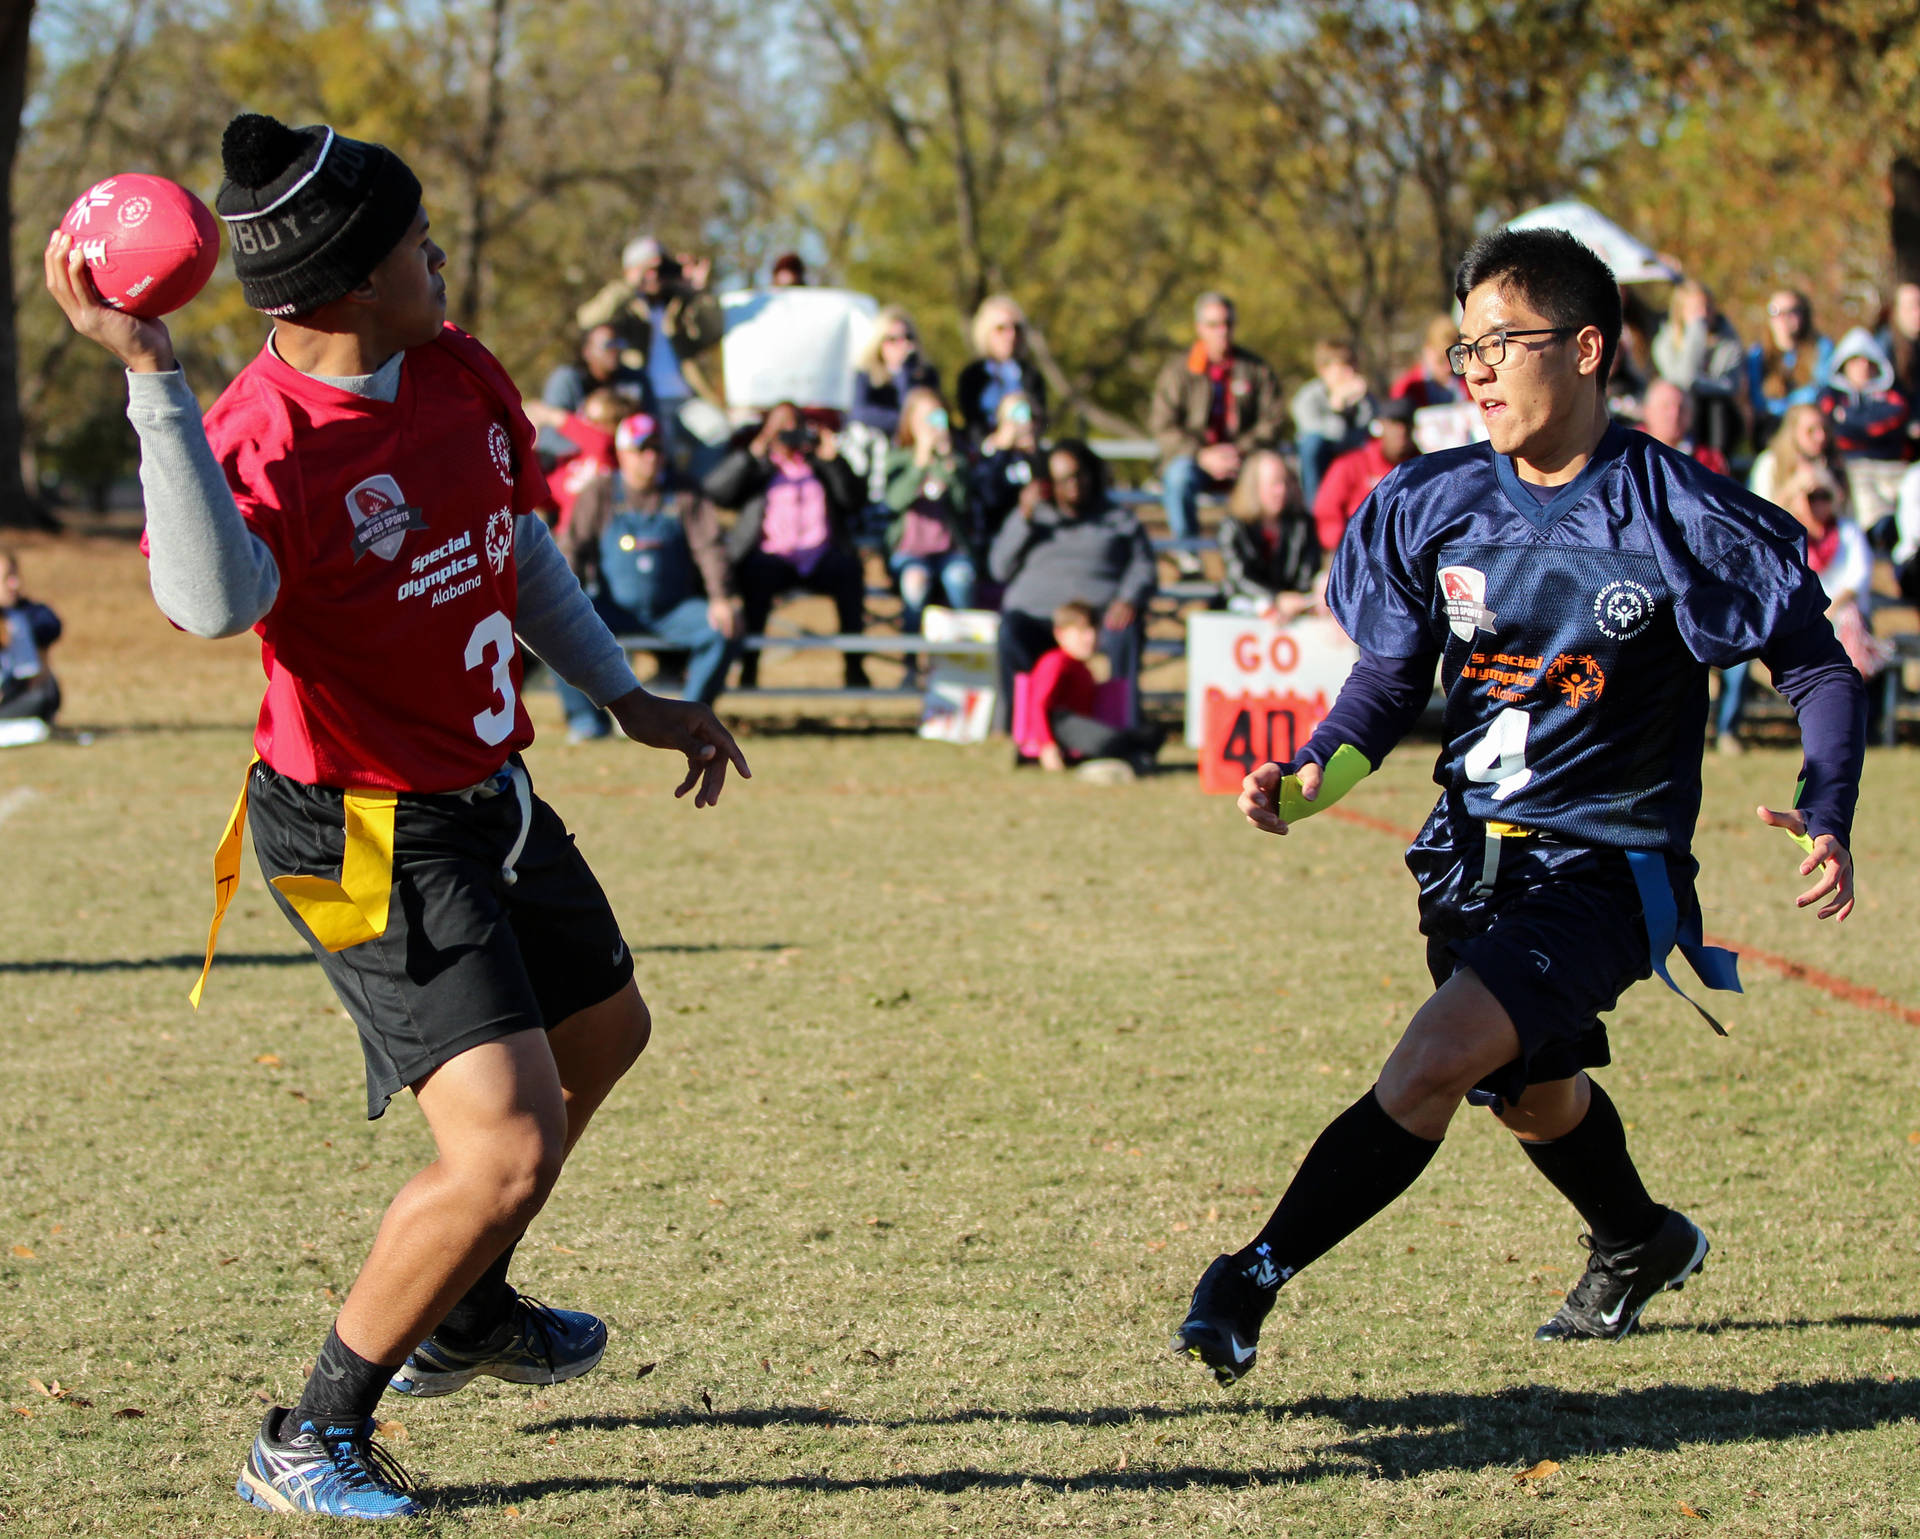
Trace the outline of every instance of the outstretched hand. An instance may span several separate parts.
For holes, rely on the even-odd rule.
[[[1769,826],[1781,829],[1810,849],[1799,868],[1801,876],[1809,876],[1819,869],[1821,879],[1796,899],[1796,907],[1805,908],[1823,899],[1827,900],[1818,912],[1817,918],[1844,921],[1854,908],[1854,871],[1851,853],[1832,836],[1823,834],[1808,841],[1805,817],[1797,810],[1779,811],[1761,805],[1756,810],[1761,821]]]
[[[714,806],[723,790],[729,762],[746,778],[751,778],[751,771],[733,736],[709,707],[696,701],[671,701],[638,689],[610,703],[607,709],[627,736],[642,745],[685,754],[688,767],[686,777],[673,794],[679,798],[696,789],[695,807]]]
[[[88,273],[82,251],[71,235],[57,229],[50,238],[44,254],[45,285],[77,333],[101,345],[133,372],[168,372],[176,366],[170,335],[162,321],[133,316],[103,303]]]
[[[1248,821],[1260,830],[1284,836],[1288,831],[1288,824],[1280,820],[1277,812],[1280,783],[1287,771],[1277,762],[1262,765],[1244,778],[1238,806]],[[1322,767],[1317,763],[1309,763],[1298,770],[1297,774],[1303,799],[1310,802],[1317,799],[1323,777]]]

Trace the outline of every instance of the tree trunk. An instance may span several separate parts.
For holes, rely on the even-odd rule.
[[[492,187],[505,116],[503,67],[510,0],[492,0],[487,23],[485,70],[478,83],[480,135],[466,157],[466,226],[460,285],[453,299],[456,323],[471,333],[479,331],[486,306],[487,247],[492,235]]]
[[[52,527],[52,518],[23,478],[23,419],[18,392],[18,350],[12,262],[12,174],[20,137],[30,58],[29,37],[33,0],[13,0],[12,4],[0,7],[0,527]]]
[[[1890,227],[1896,283],[1920,282],[1920,161],[1906,155],[1895,155],[1890,176],[1892,193]]]

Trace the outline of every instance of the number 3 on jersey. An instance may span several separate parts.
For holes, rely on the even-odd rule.
[[[1533,771],[1525,762],[1530,719],[1526,712],[1517,708],[1506,708],[1494,721],[1484,737],[1467,752],[1462,762],[1468,779],[1476,783],[1494,785],[1492,796],[1495,801],[1503,801],[1521,789],[1531,780]]]
[[[498,706],[473,716],[473,727],[481,741],[490,746],[498,744],[510,736],[514,729],[517,700],[510,664],[515,654],[515,640],[511,623],[502,612],[495,611],[480,622],[471,633],[465,649],[464,662],[468,671],[489,666],[488,653],[492,650],[491,681],[499,700]]]

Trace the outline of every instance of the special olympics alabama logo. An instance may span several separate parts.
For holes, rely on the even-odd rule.
[[[1619,579],[1606,585],[1597,593],[1594,603],[1594,620],[1598,629],[1610,639],[1625,640],[1637,635],[1651,623],[1655,609],[1655,597],[1645,586],[1631,580]]]
[[[496,422],[489,425],[488,433],[488,453],[503,482],[511,485],[513,480],[511,446],[507,432],[503,426]]]
[[[134,229],[144,223],[154,209],[151,200],[143,196],[137,196],[129,199],[118,208],[115,215],[116,221],[123,229]]]
[[[485,551],[495,573],[502,573],[513,546],[512,514],[508,508],[497,509],[490,517],[485,534]]]
[[[1566,705],[1575,712],[1586,704],[1599,698],[1605,687],[1605,674],[1593,657],[1583,654],[1559,654],[1544,672],[1544,683],[1559,690]]]

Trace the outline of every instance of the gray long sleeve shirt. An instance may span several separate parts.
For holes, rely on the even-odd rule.
[[[141,478],[147,514],[152,592],[163,614],[186,631],[204,637],[231,636],[252,628],[270,611],[279,592],[280,574],[270,548],[248,528],[205,434],[199,406],[179,369],[166,373],[129,373],[129,417],[141,441]],[[518,577],[516,632],[525,646],[601,706],[639,687],[624,653],[579,586],[541,519],[516,519],[515,557]],[[404,356],[402,352],[369,376],[324,377],[324,383],[383,402],[395,400]]]

